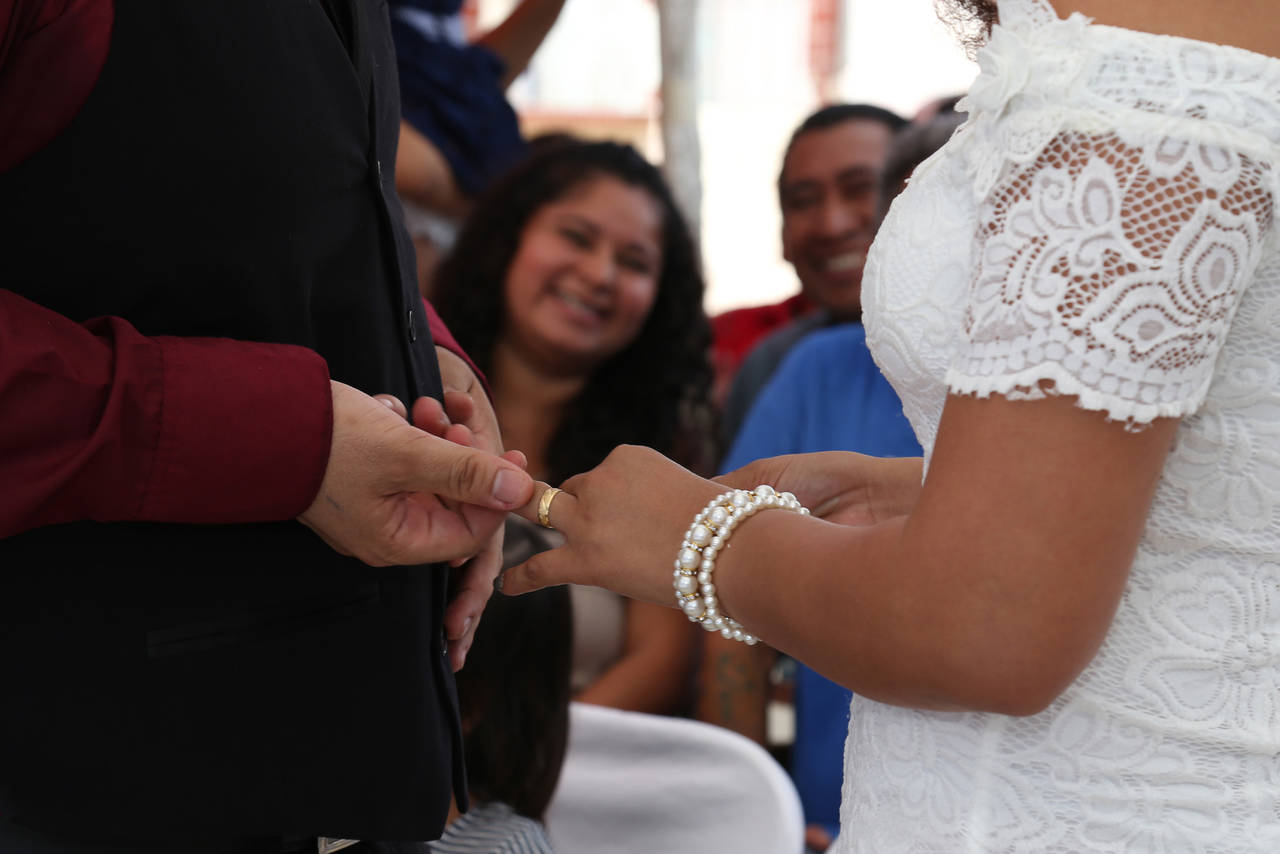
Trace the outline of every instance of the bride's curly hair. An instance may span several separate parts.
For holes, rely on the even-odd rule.
[[[935,0],[935,9],[940,19],[951,28],[971,56],[983,45],[989,36],[993,25],[997,22],[997,6],[995,0]]]

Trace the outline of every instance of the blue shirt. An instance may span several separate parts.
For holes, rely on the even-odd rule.
[[[846,450],[884,457],[920,456],[922,452],[897,396],[872,359],[861,324],[849,324],[811,333],[793,348],[756,399],[726,457],[724,469],[729,472],[759,458],[816,451]],[[847,733],[851,693],[799,663],[795,681],[796,739],[792,749],[792,773],[804,810],[806,821],[823,825],[834,835],[838,827],[843,764],[843,746]]]
[[[526,148],[515,114],[500,83],[506,68],[499,57],[483,45],[467,43],[459,13],[463,0],[390,0],[391,27],[396,51],[403,118],[434,145],[445,158],[460,189],[470,197],[477,194],[524,155]]]

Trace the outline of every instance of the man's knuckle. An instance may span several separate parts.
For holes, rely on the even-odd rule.
[[[449,484],[454,496],[463,497],[482,492],[485,468],[477,456],[471,454],[462,456],[456,460],[450,470]]]

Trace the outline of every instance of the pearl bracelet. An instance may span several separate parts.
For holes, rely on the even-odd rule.
[[[741,624],[724,614],[719,608],[713,576],[716,558],[737,525],[760,510],[778,508],[806,515],[810,512],[789,492],[777,493],[770,485],[761,485],[752,490],[730,490],[716,497],[695,517],[691,526],[686,532],[675,562],[673,584],[677,605],[692,622],[698,623],[709,632],[718,631],[723,637],[754,645],[758,639],[744,630]]]

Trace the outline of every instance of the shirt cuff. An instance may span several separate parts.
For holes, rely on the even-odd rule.
[[[326,362],[316,353],[302,347],[211,339],[156,337],[164,365],[159,439],[140,507],[140,519],[165,522],[220,523],[287,520],[297,516],[308,507],[317,494],[327,466],[333,429],[332,397]]]

